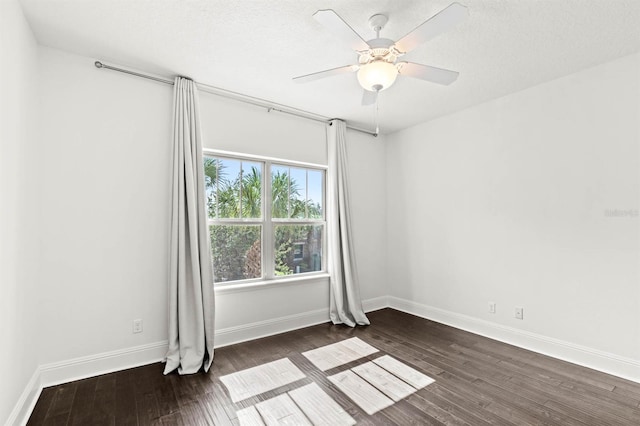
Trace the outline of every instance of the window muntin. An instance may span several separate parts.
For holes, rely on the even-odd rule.
[[[289,275],[323,272],[324,268],[326,229],[324,214],[325,169],[321,166],[309,166],[292,163],[222,155],[206,154],[204,159],[207,202],[215,278],[215,283],[274,279]],[[264,176],[271,176],[265,182]]]

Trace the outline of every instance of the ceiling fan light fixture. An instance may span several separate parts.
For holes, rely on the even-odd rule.
[[[360,84],[365,90],[374,91],[379,91],[384,90],[391,86],[395,81],[398,75],[398,71],[395,65],[389,62],[382,60],[375,60],[365,65],[361,65],[357,73],[357,78]]]

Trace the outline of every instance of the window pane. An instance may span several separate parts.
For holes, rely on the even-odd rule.
[[[323,172],[318,170],[308,170],[307,180],[308,188],[308,218],[319,219],[323,218],[323,187],[324,185]]]
[[[216,184],[218,177],[218,172],[219,166],[217,158],[208,157],[204,157],[203,161],[204,165],[205,183],[208,216],[211,218],[216,218]]]
[[[272,218],[288,218],[289,216],[288,212],[289,208],[289,168],[284,166],[279,166],[273,165],[271,169],[272,191]]]
[[[242,187],[241,191],[242,195],[242,218],[261,218],[262,202],[261,204],[262,186],[262,167],[260,163],[242,161]]]
[[[290,168],[290,187],[289,191],[290,195],[290,201],[289,218],[306,218],[306,170],[298,168]]]
[[[214,225],[210,228],[214,267],[215,282],[231,281],[261,277],[261,225]]]
[[[323,219],[323,209],[324,171],[318,170],[275,165],[271,167],[272,201],[272,217],[280,219]]]
[[[217,160],[219,165],[218,171],[217,196],[217,218],[240,218],[240,193],[241,171],[241,162],[238,160],[233,160],[221,158]]]
[[[278,276],[309,272],[322,270],[323,225],[275,225],[275,275]]]

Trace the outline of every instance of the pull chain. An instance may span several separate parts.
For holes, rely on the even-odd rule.
[[[379,89],[376,93],[375,113],[375,127],[376,129],[375,131],[376,137],[379,133],[379,105],[380,93]]]

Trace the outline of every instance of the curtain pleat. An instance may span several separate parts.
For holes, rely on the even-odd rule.
[[[335,324],[345,324],[350,326],[370,324],[363,310],[360,294],[358,277],[351,233],[351,221],[349,203],[348,172],[346,142],[346,124],[340,120],[332,120],[327,127],[328,167],[328,199],[327,222],[330,248],[328,266],[330,277],[330,319]]]
[[[169,347],[166,357],[165,375],[178,369],[179,374],[193,374],[203,369],[208,372],[213,360],[214,352],[214,310],[213,271],[206,208],[201,134],[197,88],[192,80],[176,77],[174,89],[173,140],[174,145],[173,160],[171,231],[170,236],[169,282]]]

